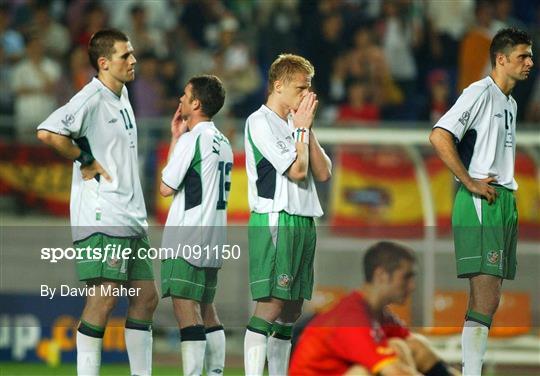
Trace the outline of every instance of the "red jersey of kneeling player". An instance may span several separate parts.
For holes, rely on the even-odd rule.
[[[392,337],[404,339],[409,336],[410,332],[397,317],[385,309],[381,317],[375,317],[361,293],[354,292],[341,300],[337,305],[327,312],[317,315],[305,328],[294,351],[289,371],[291,376],[298,375],[342,375],[351,367],[355,365],[363,366],[375,375],[385,366],[397,360],[397,355],[388,345],[387,339]]]

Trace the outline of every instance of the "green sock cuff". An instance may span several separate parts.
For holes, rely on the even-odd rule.
[[[134,319],[130,317],[127,317],[126,320],[126,322],[130,322],[132,323],[144,325],[152,325],[152,320],[146,320]]]
[[[286,324],[275,322],[274,322],[272,326],[272,336],[281,339],[288,340],[292,338],[292,336],[293,324]]]
[[[83,321],[81,318],[80,323],[89,328],[95,331],[100,333],[104,333],[106,328],[95,325],[89,323],[84,320]]]
[[[88,322],[81,319],[81,322],[79,326],[79,331],[84,334],[90,335],[93,337],[98,337],[96,336],[102,337],[105,332],[105,328],[95,325],[91,324]],[[89,329],[90,331],[91,332],[87,333],[86,333]]]
[[[472,310],[468,310],[465,319],[474,321],[484,325],[489,328],[491,328],[490,327],[492,323],[492,317],[487,315],[482,314]]]
[[[269,322],[261,318],[254,316],[252,316],[248,324],[248,329],[255,332],[262,334],[267,335],[271,332],[272,328],[272,323]]]

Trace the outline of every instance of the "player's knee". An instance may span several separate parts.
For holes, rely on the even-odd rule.
[[[153,313],[157,307],[159,300],[158,294],[154,291],[149,291],[144,294],[140,295],[130,301],[130,305],[137,310],[144,311],[148,313]]]
[[[90,310],[94,312],[99,312],[103,315],[108,316],[114,309],[116,305],[117,298],[112,296],[101,296],[94,299],[87,301],[87,305]]]

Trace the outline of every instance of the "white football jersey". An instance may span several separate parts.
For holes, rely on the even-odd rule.
[[[86,181],[82,177],[79,162],[74,162],[72,180],[70,211],[73,241],[82,240],[95,233],[103,233],[110,236],[127,237],[138,237],[147,235],[147,214],[140,182],[137,150],[137,131],[134,114],[129,101],[127,90],[124,86],[120,98],[95,77],[65,105],[56,110],[43,122],[38,126],[38,130],[45,130],[70,137],[84,150],[91,153],[111,177],[112,181],[108,182],[102,177]]]
[[[229,141],[215,126],[213,122],[200,122],[192,130],[183,134],[177,142],[168,162],[162,173],[162,181],[171,188],[176,190],[168,215],[163,236],[162,247],[174,249],[172,253],[168,253],[166,257],[181,257],[196,267],[221,267],[222,263],[221,254],[222,249],[213,247],[221,247],[226,244],[227,202],[231,185],[231,172],[233,164],[233,154]],[[193,249],[198,245],[201,249]]]
[[[438,127],[448,130],[455,136],[459,155],[470,176],[477,179],[492,177],[496,178],[496,183],[515,191],[518,187],[514,177],[515,153],[516,148],[515,137],[517,110],[517,104],[511,95],[506,96],[489,76],[472,84],[466,88],[453,106],[436,124],[434,128]]]
[[[247,118],[245,129],[245,141],[246,167],[248,178],[248,191],[250,210],[257,213],[268,213],[284,211],[289,214],[312,217],[320,217],[323,213],[318,197],[313,177],[310,170],[305,180],[298,183],[290,179],[285,173],[296,159],[296,149],[293,134],[294,126],[291,118],[285,121],[269,108],[265,104]]]

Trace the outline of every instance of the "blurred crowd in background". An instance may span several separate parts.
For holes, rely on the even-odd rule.
[[[96,74],[87,58],[86,47],[91,35],[102,28],[115,27],[127,33],[134,47],[137,60],[137,79],[128,86],[137,118],[153,118],[171,115],[176,108],[185,83],[193,74],[214,73],[223,80],[227,93],[225,116],[243,119],[264,102],[266,91],[266,73],[272,61],[282,52],[298,53],[310,59],[316,68],[314,88],[321,102],[318,116],[337,125],[352,123],[357,126],[376,127],[383,121],[435,122],[451,105],[464,87],[490,73],[489,43],[499,28],[513,26],[527,30],[534,39],[533,52],[537,61],[540,42],[540,0],[229,0],[171,0],[149,1],[125,0],[90,1],[84,0],[0,0],[0,107],[2,118],[12,119],[12,135],[18,134],[18,129],[34,128],[57,107],[65,102]],[[519,105],[519,121],[540,122],[540,80],[536,68],[527,83],[519,84],[513,94]]]

